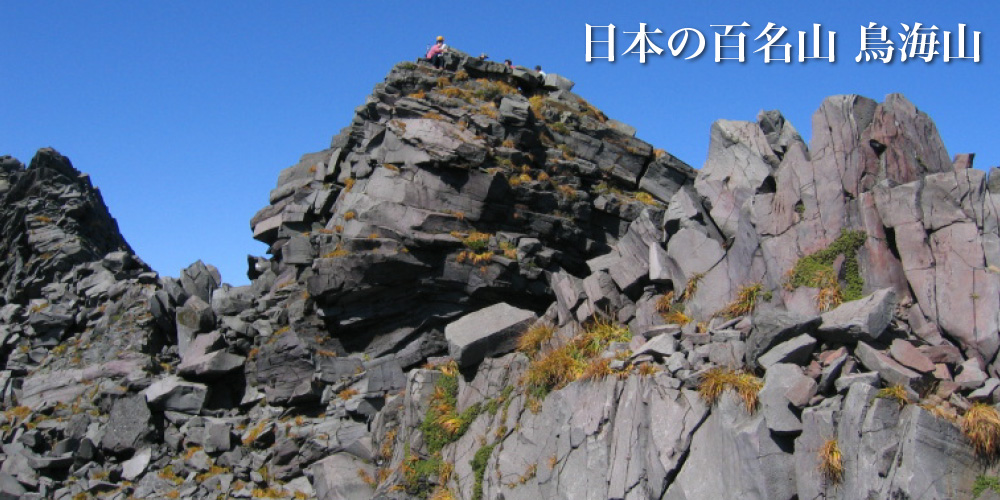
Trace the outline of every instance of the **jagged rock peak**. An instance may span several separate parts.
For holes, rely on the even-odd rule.
[[[658,237],[657,223],[673,194],[693,181],[696,171],[676,158],[634,137],[634,129],[609,119],[571,90],[573,83],[564,78],[452,54],[441,71],[422,64],[398,63],[355,114],[352,124],[332,139],[330,149],[303,156],[299,163],[282,171],[265,207],[251,221],[254,237],[270,245],[270,265],[251,258],[254,287],[277,300],[298,300],[296,290],[308,292],[308,306],[319,313],[300,318],[305,338],[319,328],[348,350],[366,350],[371,356],[391,354],[407,368],[443,346],[443,325],[457,316],[503,301],[542,314],[553,298],[547,273],[562,273],[581,278],[591,273],[593,259],[610,255],[621,239],[629,240],[628,257],[647,261],[646,245]],[[636,298],[644,291],[636,264],[607,258],[605,286],[619,286]],[[621,299],[598,307],[625,304]]]
[[[111,252],[121,251],[132,255],[131,249],[120,233],[116,222],[109,212],[98,189],[91,184],[89,177],[75,169],[69,159],[49,147],[38,151],[26,169],[16,160],[8,156],[1,159],[0,194],[3,199],[3,208],[0,212],[0,225],[3,229],[3,235],[0,239],[0,252],[8,257],[0,263],[0,284],[5,302],[23,302],[38,295],[42,286],[59,280],[58,276],[77,264],[98,260]]]

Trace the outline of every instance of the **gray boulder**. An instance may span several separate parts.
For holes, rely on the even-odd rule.
[[[213,419],[209,419],[204,426],[204,448],[207,453],[212,455],[229,451],[233,447],[232,436],[232,426],[227,422]]]
[[[895,361],[888,356],[863,342],[859,342],[855,351],[855,354],[862,365],[873,371],[878,372],[879,376],[889,384],[906,386],[915,389],[919,389],[915,385],[920,383],[923,378],[921,374],[905,367]]]
[[[664,203],[670,202],[676,193],[685,185],[689,185],[695,176],[696,171],[687,164],[668,153],[664,153],[661,157],[657,158],[649,165],[639,183],[639,188],[649,193]]]
[[[102,449],[109,453],[116,455],[126,455],[134,453],[136,449],[151,441],[154,436],[154,431],[152,415],[147,405],[145,397],[141,395],[121,398],[114,403],[100,443]]]
[[[633,353],[632,359],[645,354],[661,359],[671,355],[677,351],[677,341],[674,337],[673,333],[668,332],[656,336],[649,340]]]
[[[840,392],[848,391],[853,385],[860,384],[873,387],[878,385],[881,379],[879,374],[876,372],[865,372],[863,373],[857,373],[841,376],[833,382],[835,390],[839,393]]]
[[[199,297],[203,301],[207,303],[211,300],[211,294],[222,282],[218,269],[199,260],[182,270],[180,282],[186,294]]]
[[[781,363],[772,366],[766,371],[764,386],[759,394],[760,407],[765,419],[768,429],[777,434],[798,434],[802,429],[802,424],[796,413],[792,408],[791,403],[786,395],[791,389],[801,382],[813,380],[803,374],[802,369],[797,365]]]
[[[122,478],[128,481],[134,481],[144,473],[149,465],[152,454],[152,448],[144,448],[137,452],[128,460],[122,464]]]
[[[544,78],[544,87],[546,88],[566,91],[570,91],[576,83],[560,75],[553,73],[547,73]]]
[[[841,342],[855,342],[860,341],[871,342],[879,338],[886,329],[892,319],[896,303],[895,292],[887,287],[861,299],[845,303],[822,315],[822,323],[819,328],[817,335],[823,339]]]
[[[252,292],[249,286],[236,287],[232,287],[228,285],[224,285],[212,292],[212,298],[211,305],[213,310],[217,315],[224,316],[234,316],[247,309],[251,308],[253,304]]]
[[[202,355],[186,359],[178,366],[178,373],[183,376],[190,378],[203,379],[213,379],[235,371],[242,368],[245,362],[246,358],[223,350],[219,350]]]
[[[758,358],[757,363],[763,368],[768,370],[774,365],[780,363],[786,363],[803,364],[807,362],[817,343],[813,337],[807,334],[803,334],[781,343],[773,347],[764,354]]]
[[[391,360],[381,360],[377,363],[370,363],[366,366],[365,373],[365,377],[363,386],[365,394],[376,394],[393,392],[405,387],[406,383],[406,377],[401,367],[398,362]]]
[[[753,368],[758,367],[758,358],[778,344],[788,341],[812,330],[819,324],[820,320],[818,316],[809,317],[778,309],[763,309],[754,314],[752,330],[746,342],[746,355],[747,363]]]
[[[896,465],[888,476],[889,480],[880,498],[921,498],[931,500],[941,500],[963,498],[972,498],[972,488],[980,474],[981,463],[958,428],[944,419],[938,418],[917,405],[909,405],[903,410],[898,427],[901,433],[898,450],[892,458]]]
[[[165,411],[173,411],[191,414],[198,414],[204,406],[208,393],[208,388],[203,384],[185,381],[176,376],[170,376],[152,383],[143,393],[148,404],[153,407]]]
[[[196,334],[200,333],[207,332],[214,328],[215,322],[215,316],[210,305],[203,299],[196,295],[191,295],[182,306],[177,308],[176,313],[176,322],[178,346],[179,350],[183,353]]]
[[[313,383],[314,366],[311,351],[295,331],[287,331],[283,333],[275,333],[279,336],[273,343],[268,343],[263,346],[257,359],[255,377],[259,386],[263,387],[268,403],[285,405],[318,398],[317,389]]]
[[[528,123],[529,113],[529,104],[526,98],[522,96],[503,97],[500,103],[499,110],[502,122],[515,126],[523,126]]]
[[[936,369],[934,363],[925,355],[908,341],[901,339],[895,339],[890,347],[890,353],[893,358],[905,366],[919,372],[926,373],[932,372]]]
[[[0,499],[5,500],[17,500],[23,498],[27,494],[27,490],[20,483],[16,478],[6,473],[0,472]]]
[[[471,366],[479,363],[486,357],[505,353],[514,349],[517,338],[538,318],[533,312],[517,308],[504,303],[499,303],[464,316],[446,326],[445,333],[451,357],[461,366]]]

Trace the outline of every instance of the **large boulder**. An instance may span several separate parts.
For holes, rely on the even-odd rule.
[[[185,292],[189,295],[198,297],[207,304],[211,301],[212,292],[219,287],[222,281],[219,271],[214,267],[199,260],[182,270],[180,282]]]
[[[190,378],[201,379],[210,379],[217,378],[242,368],[246,358],[223,350],[218,350],[200,356],[196,356],[184,359],[178,367],[178,373],[183,376]]]
[[[114,403],[100,444],[102,449],[109,453],[116,455],[130,455],[143,445],[152,442],[155,434],[155,429],[153,425],[153,417],[147,405],[146,398],[142,395],[122,398]]]
[[[572,90],[575,84],[574,82],[560,75],[553,73],[547,73],[544,78],[544,86],[549,89],[552,89],[568,91]]]
[[[892,319],[896,303],[894,290],[886,288],[858,300],[844,303],[832,310],[822,315],[822,323],[818,330],[818,335],[824,339],[841,342],[855,342],[859,341],[870,342],[877,340],[885,331]]]
[[[803,334],[775,346],[757,359],[758,364],[765,369],[770,370],[774,364],[784,363],[806,364],[816,345],[816,340],[811,336],[807,334]]]
[[[760,406],[768,428],[775,434],[798,434],[802,429],[802,423],[799,417],[793,409],[786,394],[799,383],[811,379],[803,374],[802,370],[798,365],[781,363],[769,367],[765,375],[764,385],[759,394]]]
[[[191,295],[183,305],[176,310],[176,323],[178,347],[182,353],[187,349],[188,345],[198,333],[208,332],[214,327],[216,319],[211,307],[205,300],[196,295]]]
[[[863,366],[878,373],[881,378],[890,384],[907,386],[916,390],[924,378],[921,374],[905,367],[880,351],[863,342],[859,342],[855,351],[856,356]]]
[[[234,316],[253,306],[253,299],[252,292],[249,286],[233,287],[227,285],[223,285],[212,293],[211,307],[216,314],[222,316]]]
[[[514,349],[517,339],[537,317],[532,311],[517,308],[505,303],[500,303],[466,315],[446,326],[445,333],[451,357],[461,366],[471,366],[479,363],[486,357],[505,353]]]
[[[888,476],[889,480],[881,498],[909,498],[944,499],[972,498],[973,487],[980,475],[981,461],[977,458],[967,440],[956,426],[944,419],[936,417],[918,405],[908,405],[902,412],[899,427],[901,431],[899,445],[893,458],[894,470]]]
[[[762,309],[754,314],[752,330],[746,342],[746,357],[748,365],[754,368],[758,367],[758,358],[776,346],[812,331],[820,323],[820,318],[816,316],[809,317],[788,311],[776,309]]]
[[[152,383],[143,393],[147,402],[152,407],[165,411],[173,411],[191,414],[198,414],[204,406],[208,395],[208,387],[200,383],[185,381],[176,376],[169,376]]]
[[[515,97],[505,97],[501,100],[499,111],[502,121],[514,126],[522,126],[526,124],[530,115],[529,112],[529,104],[527,99],[521,96]]]

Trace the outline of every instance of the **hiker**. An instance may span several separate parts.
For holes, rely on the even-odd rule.
[[[542,77],[545,77],[546,75],[547,74],[543,71],[541,66],[540,65],[536,65],[535,67],[535,71],[539,73]]]
[[[435,68],[440,69],[443,63],[442,56],[448,48],[444,43],[444,36],[438,36],[435,45],[430,48],[425,57],[433,64]]]
[[[509,68],[513,69],[513,65],[511,60],[509,59],[505,59],[504,64]]]

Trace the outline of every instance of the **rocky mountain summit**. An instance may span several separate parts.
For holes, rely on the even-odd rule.
[[[809,146],[777,111],[761,112],[756,122],[718,121],[712,128],[708,158],[700,171],[636,138],[635,130],[606,116],[572,91],[571,80],[452,53],[441,71],[421,62],[397,64],[325,150],[308,154],[280,173],[266,205],[251,220],[253,237],[269,245],[268,257],[248,257],[249,286],[225,285],[214,267],[198,261],[173,278],[156,275],[130,250],[94,186],[63,155],[40,150],[28,167],[9,157],[0,159],[4,259],[0,261],[0,394],[2,398],[0,498],[31,498],[610,499],[947,499],[1000,497],[995,461],[1000,445],[1000,218],[1000,174],[972,169],[972,155],[949,156],[931,120],[899,94],[878,102],[859,96],[831,96],[815,112]]]

